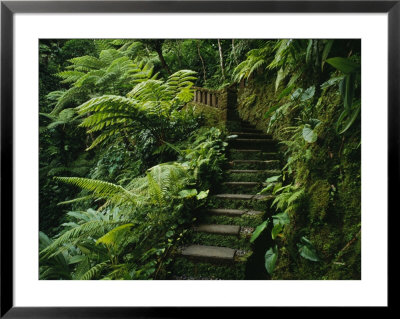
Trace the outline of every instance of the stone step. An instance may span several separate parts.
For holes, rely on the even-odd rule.
[[[282,172],[279,170],[252,170],[248,169],[238,170],[230,169],[232,170],[227,170],[227,173],[232,174],[278,174]]]
[[[211,224],[205,224],[197,226],[193,229],[198,232],[202,232],[214,234],[229,235],[239,235],[240,231],[240,226],[235,225],[231,225]]]
[[[267,185],[265,183],[255,182],[224,182],[221,184],[228,186],[239,186],[237,187],[243,186],[247,186],[251,187],[256,186],[263,186],[263,184]]]
[[[272,137],[273,136],[262,133],[246,132],[231,132],[228,134],[233,135],[238,135],[239,138],[245,138],[266,139],[272,139]]]
[[[278,160],[233,160],[229,162],[230,167],[233,169],[275,169],[279,168],[279,165],[280,161]]]
[[[272,139],[268,138],[237,138],[231,141],[233,142],[237,142],[246,143],[247,145],[255,143],[276,143],[276,141]]]
[[[227,170],[226,173],[225,181],[228,182],[265,182],[267,178],[277,175],[281,174],[281,170],[255,170],[243,169],[239,169],[235,170],[234,169],[230,170]]]
[[[237,163],[254,164],[264,164],[279,163],[279,160],[234,160],[232,161],[235,165]]]
[[[198,245],[192,245],[187,247],[182,248],[181,253],[183,256],[197,258],[212,260],[219,260],[232,261],[234,260],[235,252],[236,250],[231,248],[225,247],[210,246]]]
[[[276,147],[277,144],[275,140],[271,139],[253,139],[237,138],[229,141],[229,147],[231,147],[237,149],[260,149],[265,152],[271,152],[275,151]]]
[[[214,208],[212,209],[208,209],[206,212],[206,213],[214,215],[220,215],[234,217],[239,217],[243,215],[243,214],[254,215],[259,215],[264,213],[262,211],[250,210],[233,209],[219,208]]]
[[[262,131],[254,128],[246,127],[242,127],[241,126],[240,131],[250,133],[257,133],[262,134]]]
[[[249,194],[217,194],[212,196],[212,197],[221,199],[238,200],[266,200],[274,198],[276,196],[271,195],[267,195]]]
[[[266,152],[260,149],[243,148],[234,147],[229,149],[228,157],[231,161],[234,160],[267,160],[278,159],[280,155],[276,152]]]
[[[230,151],[236,152],[251,153],[261,153],[264,151],[260,149],[230,149]]]

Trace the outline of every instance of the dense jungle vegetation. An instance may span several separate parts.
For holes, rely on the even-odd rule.
[[[39,149],[39,243],[39,279],[107,279],[111,280],[148,279],[171,279],[171,266],[174,262],[174,252],[195,220],[194,212],[208,204],[214,187],[223,181],[223,169],[228,165],[226,155],[229,139],[229,123],[214,108],[192,102],[194,86],[217,90],[228,88],[237,90],[236,109],[241,118],[279,141],[281,173],[267,178],[257,193],[274,195],[274,200],[264,208],[272,213],[256,227],[250,239],[251,243],[268,242],[267,248],[263,253],[263,271],[272,279],[361,279],[361,42],[357,40],[290,39],[272,40],[250,39],[136,39],[74,39],[70,40],[47,39],[39,41]]]

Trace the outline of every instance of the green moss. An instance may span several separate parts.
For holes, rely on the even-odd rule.
[[[211,246],[228,247],[236,249],[245,250],[250,250],[250,244],[248,238],[244,237],[236,236],[226,236],[218,234],[197,233],[195,231],[191,236],[191,244],[198,244]]]
[[[260,211],[264,211],[268,209],[270,205],[271,201],[272,200],[232,200],[216,198],[214,197],[215,198],[210,198],[209,203],[209,207],[214,208],[224,208],[239,209],[243,209],[248,210],[248,209]]]
[[[330,196],[330,191],[331,187],[329,183],[325,180],[317,180],[309,189],[309,198],[310,206],[309,213],[311,221],[321,221],[325,218],[328,208]]]
[[[250,215],[244,214],[240,217],[232,217],[216,215],[215,216],[211,215],[204,218],[204,222],[212,224],[216,224],[235,225],[243,226],[256,227],[263,222],[263,216],[265,215]]]
[[[361,201],[360,144],[361,123],[357,121],[344,135],[338,135],[334,129],[343,107],[340,96],[335,86],[322,91],[319,101],[314,110],[313,118],[318,118],[321,122],[317,129],[318,138],[316,142],[303,147],[298,143],[298,148],[291,153],[286,153],[285,157],[299,158],[288,181],[306,187],[306,195],[304,203],[291,213],[290,222],[284,229],[284,237],[276,241],[279,247],[279,255],[276,269],[271,279],[359,279],[361,275],[361,263],[360,240],[358,240],[337,259],[338,254],[354,237],[358,232],[361,224]],[[239,89],[239,113],[241,117],[265,132],[270,121],[263,116],[272,106],[286,103],[285,99],[278,101],[281,88],[275,94],[274,77],[261,84],[252,79],[246,87]],[[296,111],[290,111],[276,122],[271,132],[274,138],[286,140],[291,137],[283,128],[297,125]],[[302,235],[306,236],[313,244],[322,261],[314,263],[299,256],[297,245]],[[249,159],[250,154],[237,154],[232,152],[231,158]],[[304,88],[310,85],[302,78],[297,85]],[[285,153],[286,149],[283,145],[281,152]],[[234,180],[245,180],[242,176]],[[307,150],[308,156],[304,156]]]
[[[267,170],[265,169],[274,170],[279,169],[281,166],[279,160],[270,160],[268,161],[264,160],[260,162],[248,162],[250,163],[244,162],[235,162],[231,161],[230,164],[230,169],[237,169],[235,170],[244,169],[248,169]]]
[[[196,278],[222,279],[225,280],[238,280],[245,279],[245,262],[236,262],[229,264],[221,264],[193,261],[185,258],[177,257],[170,272],[177,276],[184,276]]]
[[[204,126],[211,127],[216,127],[221,129],[225,128],[225,121],[222,119],[224,118],[223,114],[223,110],[210,106],[203,104],[189,102],[185,109],[190,109],[192,110],[194,115],[203,117],[204,122]]]
[[[265,180],[269,177],[281,174],[282,173],[278,170],[261,170],[261,171],[254,173],[244,173],[230,172],[226,174],[226,181],[238,182],[242,181],[249,182],[265,182]]]
[[[245,152],[238,150],[234,149],[230,149],[228,155],[229,153],[229,160],[270,160],[277,159],[279,158],[279,154],[275,152]]]
[[[262,184],[260,183],[256,185],[219,185],[218,189],[218,193],[237,194],[256,194],[263,189]]]

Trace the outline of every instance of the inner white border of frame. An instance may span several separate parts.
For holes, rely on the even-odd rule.
[[[387,306],[387,43],[387,14],[73,14],[15,14],[15,44],[14,67],[15,72],[14,169],[14,282],[15,306],[278,306]],[[352,281],[88,281],[38,281],[38,274],[38,38],[214,38],[362,38],[362,280]]]

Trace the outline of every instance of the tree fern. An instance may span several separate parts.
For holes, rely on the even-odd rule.
[[[135,135],[143,131],[144,129],[149,131],[157,141],[161,144],[168,139],[166,129],[171,126],[169,122],[178,121],[182,115],[173,111],[182,106],[187,102],[192,99],[193,93],[191,89],[194,71],[184,70],[172,74],[166,82],[152,79],[144,81],[138,84],[128,93],[127,97],[111,95],[106,95],[94,98],[77,107],[77,112],[82,116],[86,116],[80,125],[87,128],[90,133],[101,131],[99,135],[92,144],[89,149],[108,140],[108,138],[115,135],[124,136],[131,134]]]
[[[85,178],[71,177],[55,177],[55,179],[63,182],[71,184],[90,191],[98,198],[104,198],[116,204],[126,204],[128,201],[132,206],[136,204],[135,194],[132,193],[125,189],[121,186],[117,185],[107,182],[98,180],[94,180]]]

